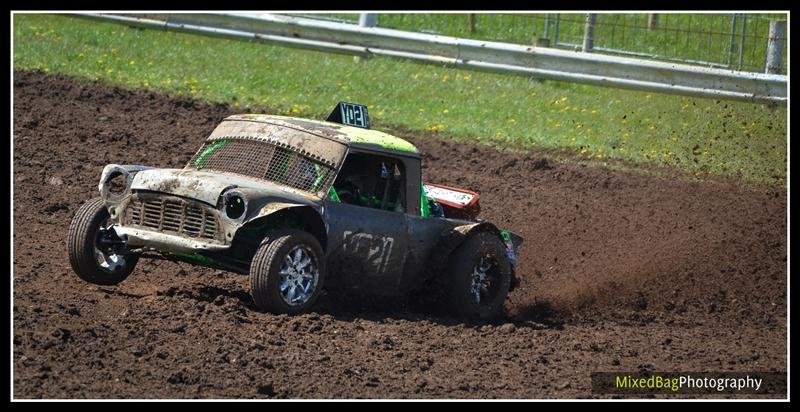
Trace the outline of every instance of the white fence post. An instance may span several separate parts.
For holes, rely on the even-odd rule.
[[[378,14],[370,13],[362,13],[359,17],[359,26],[366,27],[376,27],[378,20]]]
[[[787,25],[786,20],[771,20],[770,22],[767,52],[765,73],[770,74],[780,74],[781,70],[782,57]]]

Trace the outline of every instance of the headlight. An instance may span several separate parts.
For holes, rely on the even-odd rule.
[[[127,175],[117,172],[110,176],[110,178],[105,182],[108,188],[108,192],[112,195],[117,196],[122,196],[126,191],[128,183]]]
[[[236,220],[244,216],[247,206],[246,200],[242,194],[238,192],[232,191],[226,193],[223,198],[224,202],[223,203],[224,210],[226,217],[232,220]]]
[[[129,193],[132,180],[132,175],[126,169],[116,166],[118,167],[111,167],[108,171],[104,171],[102,180],[100,186],[101,195],[105,198],[111,200],[120,200]]]

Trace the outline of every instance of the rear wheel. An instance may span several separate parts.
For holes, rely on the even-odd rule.
[[[108,240],[118,240],[109,222],[109,214],[101,198],[94,198],[86,202],[79,208],[70,225],[67,242],[69,259],[74,272],[82,279],[93,284],[104,285],[115,285],[126,279],[134,269],[138,260],[138,255],[124,255],[117,252]]]
[[[511,266],[507,256],[505,247],[498,236],[487,232],[481,232],[471,236],[462,243],[450,256],[447,277],[447,288],[448,300],[451,308],[457,315],[473,320],[492,320],[501,316],[511,283]]]
[[[297,314],[308,311],[314,304],[323,286],[325,278],[325,265],[322,247],[314,236],[304,231],[293,229],[284,229],[268,235],[255,254],[250,269],[251,294],[257,306],[263,310],[275,313]]]

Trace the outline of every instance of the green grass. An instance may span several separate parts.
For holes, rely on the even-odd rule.
[[[503,146],[556,148],[567,150],[594,161],[621,159],[674,167],[700,175],[708,174],[738,176],[747,181],[784,183],[786,176],[787,119],[786,108],[620,90],[439,67],[386,58],[372,58],[356,62],[349,56],[293,49],[261,43],[231,40],[164,31],[132,29],[126,26],[64,16],[15,14],[14,19],[14,68],[33,69],[104,81],[131,88],[142,88],[229,104],[243,112],[261,110],[304,117],[324,118],[339,100],[368,103],[374,128],[389,130],[399,128]]]

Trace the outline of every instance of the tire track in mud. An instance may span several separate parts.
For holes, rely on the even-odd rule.
[[[81,282],[70,270],[64,241],[71,217],[83,201],[96,195],[98,173],[109,162],[139,163],[162,167],[182,167],[230,108],[66,79],[40,73],[14,72],[14,393],[16,397],[457,397],[591,397],[589,372],[617,370],[786,370],[786,189],[782,187],[744,187],[732,181],[693,182],[663,173],[661,177],[552,161],[546,151],[523,155],[408,133],[401,134],[421,148],[426,181],[469,188],[482,194],[482,217],[525,237],[518,269],[523,284],[509,296],[509,320],[503,325],[466,325],[457,320],[405,309],[343,307],[323,298],[315,313],[296,317],[274,316],[254,311],[246,277],[164,261],[141,262],[130,279],[115,287],[99,287]]]

